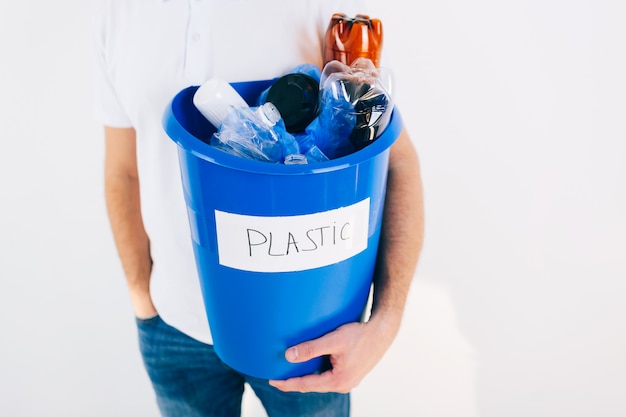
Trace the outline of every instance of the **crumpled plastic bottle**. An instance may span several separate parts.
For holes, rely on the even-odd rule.
[[[393,102],[391,94],[392,84],[392,75],[386,68],[376,68],[371,60],[367,58],[357,58],[350,67],[334,59],[324,66],[320,82],[320,112],[318,117],[319,129],[312,125],[308,126],[314,129],[315,143],[325,155],[332,159],[347,155],[363,148],[377,139],[387,126],[390,120],[393,109]]]
[[[287,132],[279,112],[272,103],[266,103],[258,107],[235,107],[228,114],[221,124],[218,130],[211,139],[211,145],[225,152],[244,158],[276,163],[284,163],[285,159],[291,155],[300,154],[299,146],[293,135]]]
[[[283,120],[277,108],[271,102],[255,107],[250,107],[234,88],[225,81],[218,78],[212,78],[199,87],[194,96],[193,101],[198,110],[219,130],[212,137],[210,141],[211,145],[221,150],[234,155],[245,158],[282,164],[287,156],[300,154],[299,145],[293,136],[287,131]]]

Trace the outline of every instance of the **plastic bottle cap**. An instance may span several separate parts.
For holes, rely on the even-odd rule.
[[[269,126],[274,126],[281,118],[281,114],[277,108],[274,104],[270,102],[266,102],[261,106],[259,108],[260,114],[266,121]]]
[[[285,157],[284,162],[285,165],[303,165],[308,163],[307,158],[305,155],[299,154],[290,154]]]
[[[318,109],[319,83],[312,77],[308,75],[299,73],[294,73],[282,76],[272,85],[268,92],[267,101],[273,103],[278,109],[282,117],[288,132],[302,132],[317,115]]]
[[[223,80],[216,78],[211,78],[199,87],[193,98],[193,103],[200,112],[205,117],[217,128],[219,127],[233,107],[245,108],[249,106],[245,101],[230,84]]]

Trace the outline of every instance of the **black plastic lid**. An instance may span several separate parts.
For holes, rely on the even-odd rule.
[[[282,76],[272,85],[268,92],[266,101],[275,105],[278,109],[282,117],[288,132],[302,132],[317,115],[318,109],[319,85],[317,81],[312,77],[308,75],[300,73],[294,73]]]

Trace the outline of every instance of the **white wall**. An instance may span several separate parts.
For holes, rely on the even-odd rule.
[[[546,0],[409,2],[391,0],[371,3],[372,15],[382,18],[386,33],[385,51],[393,55],[399,106],[421,156],[426,196],[427,222],[426,244],[401,334],[381,364],[354,393],[354,415],[533,417],[624,416],[626,412],[626,267],[626,112],[625,3],[615,0]],[[102,191],[102,135],[90,115],[89,1],[11,1],[0,0],[0,290],[0,416],[157,416],[152,394],[137,351],[132,313],[106,220]],[[250,396],[246,400],[248,415],[262,415]]]

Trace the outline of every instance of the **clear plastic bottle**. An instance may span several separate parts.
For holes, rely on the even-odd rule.
[[[230,84],[223,80],[216,78],[212,78],[199,87],[193,98],[194,104],[198,109],[217,129],[210,141],[211,145],[225,152],[244,158],[277,163],[283,163],[286,156],[299,153],[299,146],[293,135],[287,132],[285,125],[280,113],[275,105],[269,102],[257,107],[250,107]]]
[[[388,125],[393,108],[393,103],[391,95],[391,73],[383,68],[376,68],[370,60],[365,58],[357,58],[350,67],[338,61],[331,61],[324,68],[321,79],[321,93],[319,123],[320,127],[316,132],[316,144],[329,158],[334,159],[358,151],[377,139]]]
[[[277,163],[283,163],[286,156],[299,153],[299,147],[294,137],[286,131],[279,112],[272,103],[266,103],[261,106],[253,108],[234,108],[223,121],[218,130],[211,139],[211,145],[234,155],[255,160]]]

